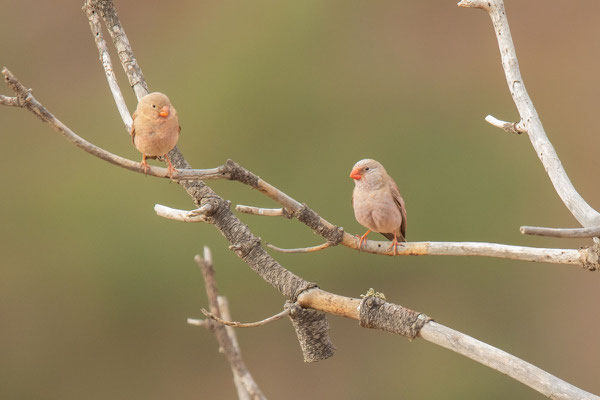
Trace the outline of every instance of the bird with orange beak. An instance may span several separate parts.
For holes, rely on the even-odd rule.
[[[378,232],[393,242],[389,249],[393,251],[393,255],[397,254],[398,241],[406,242],[406,211],[404,201],[395,182],[387,173],[381,163],[371,159],[362,159],[355,164],[350,174],[350,178],[354,179],[355,185],[352,197],[352,203],[356,220],[362,225],[368,229],[366,233],[360,237],[359,250],[370,231]]]
[[[168,164],[169,176],[172,178],[177,171],[172,165],[167,153],[174,148],[178,141],[181,129],[179,123],[177,113],[167,96],[158,92],[154,92],[146,95],[139,100],[136,110],[132,116],[133,121],[130,133],[132,137],[132,141],[134,145],[142,154],[141,166],[147,173],[148,165],[146,158],[155,158],[159,156],[164,156]]]

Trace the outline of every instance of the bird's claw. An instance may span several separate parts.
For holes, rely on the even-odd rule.
[[[140,164],[140,165],[146,175],[147,175],[148,170],[149,166],[145,158],[145,156]]]

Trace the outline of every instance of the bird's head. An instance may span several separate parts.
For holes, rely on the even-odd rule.
[[[143,97],[140,101],[139,108],[144,115],[149,118],[159,120],[165,119],[171,115],[173,110],[169,98],[165,95],[158,92],[153,92]]]
[[[376,187],[382,184],[387,173],[380,162],[370,159],[364,159],[357,162],[354,166],[350,174],[350,178],[354,179],[356,185],[363,185],[371,187]]]

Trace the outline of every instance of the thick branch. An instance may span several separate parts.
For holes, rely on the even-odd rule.
[[[224,201],[201,182],[180,181],[199,207],[209,202],[214,211],[213,217],[215,225],[231,243],[237,254],[264,279],[286,295],[295,299],[303,306],[359,320],[362,316],[360,311],[362,300],[349,298],[325,292],[287,271],[260,248],[258,239],[232,214]],[[516,379],[521,380],[517,366],[524,364],[530,365],[512,356],[505,359],[505,353],[486,345],[482,346],[482,350],[473,350],[478,341],[470,342],[461,333],[453,337],[454,332],[433,322],[425,322],[417,333],[422,337],[437,344],[447,343],[449,348],[473,358],[493,368],[501,370]],[[294,216],[334,243],[338,243],[344,240],[342,230],[328,223],[307,207],[301,205],[296,211],[292,206],[300,203],[281,192],[274,190],[271,194],[282,205],[287,213],[293,212]],[[532,366],[525,383],[545,394],[562,399],[564,393],[572,394],[574,398],[598,398],[576,388]],[[258,188],[265,193],[274,188],[252,174],[240,175],[241,170],[230,171],[229,179],[238,180]],[[391,313],[401,312],[414,323],[426,320],[413,312],[404,312],[401,306],[394,305],[387,307],[377,305],[373,309],[384,316],[391,315],[385,311],[389,309]],[[119,25],[111,1],[90,1],[112,9],[112,13],[108,13],[110,18],[105,19],[112,36],[111,24]],[[137,82],[133,81],[132,86],[140,85],[145,86],[140,72],[136,62],[132,72],[125,68],[131,83],[138,72],[141,80]],[[180,168],[190,168],[179,152],[175,148],[175,167]],[[133,54],[125,48],[125,57],[119,52],[123,65],[132,65]],[[124,34],[121,27],[113,37],[114,42],[122,41]],[[37,107],[30,110],[43,120],[47,117]],[[20,101],[28,102],[31,96],[27,93]],[[469,354],[474,351],[478,354],[478,358]],[[438,334],[446,338],[434,338]],[[409,335],[415,331],[408,329]]]
[[[374,322],[375,325],[389,325],[389,330],[409,337],[414,335],[463,355],[489,367],[499,371],[553,399],[600,399],[599,397],[578,388],[521,359],[462,333],[430,320],[424,315],[391,303],[386,303],[381,300],[377,299],[378,307],[374,309],[378,314],[368,316],[364,315],[363,308],[367,301],[373,301],[373,297],[362,299],[350,298],[329,293],[319,289],[313,289],[299,296],[298,303],[303,307],[307,307],[357,320],[362,322],[365,318],[372,320],[377,317],[383,322]],[[418,329],[414,331],[415,323]],[[395,321],[390,325],[389,320]],[[398,328],[403,326],[407,328]]]
[[[520,126],[527,132],[531,142],[547,173],[555,189],[565,205],[578,221],[585,227],[600,225],[600,214],[589,205],[575,189],[562,165],[554,148],[548,138],[533,103],[526,90],[519,66],[506,14],[503,0],[462,0],[457,4],[462,7],[471,7],[484,9],[488,12],[493,24],[497,39],[506,80],[513,99],[521,118]]]
[[[181,180],[177,182],[183,186],[198,208],[210,203],[211,213],[208,219],[231,244],[230,248],[251,268],[262,278],[294,302],[300,293],[316,285],[297,276],[284,268],[265,251],[260,245],[260,239],[230,211],[229,203],[216,194],[213,190],[201,181]],[[111,37],[119,55],[122,66],[138,99],[147,94],[149,90],[118,17],[115,9],[112,0],[87,0],[86,5],[96,10],[101,16]],[[180,171],[175,177],[181,179],[186,179],[190,165],[176,146],[168,154],[174,166]],[[327,331],[321,331],[315,330],[325,345],[329,340]],[[200,179],[216,178],[215,171],[203,171],[207,173]]]

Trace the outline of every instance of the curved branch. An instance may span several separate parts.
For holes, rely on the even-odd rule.
[[[430,320],[424,324],[417,335],[427,341],[428,341],[456,352],[503,373],[553,399],[600,399],[599,397],[578,388],[521,359],[469,336]],[[319,289],[312,289],[299,296],[298,303],[303,307],[307,307],[356,320],[361,320],[361,300],[333,294]]]
[[[360,299],[353,299],[325,292],[291,273],[274,260],[258,246],[258,239],[224,205],[224,201],[202,182],[181,182],[199,207],[210,202],[215,205],[214,221],[216,226],[231,243],[237,254],[264,279],[284,294],[298,301],[302,306],[360,320],[364,310]],[[425,339],[449,348],[503,372],[514,378],[547,395],[556,398],[598,398],[499,350],[435,323],[422,318],[422,314],[418,314],[408,310],[408,315],[416,315],[422,327],[417,333]],[[276,200],[301,221],[323,236],[328,236],[343,242],[346,234],[320,217],[306,206],[300,204],[279,190],[267,194],[273,187],[252,174],[242,175],[228,163],[222,171],[224,177],[249,184]],[[129,45],[119,24],[111,0],[95,1],[104,10],[117,29],[111,29],[111,24],[106,22],[117,47],[123,65],[133,87],[138,95],[146,86],[138,66],[129,47],[120,48],[118,43]],[[25,106],[47,123],[49,118],[42,108]],[[177,149],[176,168],[189,167]],[[28,104],[32,98],[28,93],[18,100]],[[395,311],[402,307],[386,303]],[[207,287],[207,292],[213,290]],[[527,372],[524,378],[523,371]]]
[[[590,206],[575,189],[562,165],[554,148],[548,138],[533,103],[526,90],[519,66],[506,14],[503,0],[462,0],[457,4],[462,7],[480,8],[486,10],[490,16],[497,39],[503,67],[510,92],[521,118],[520,126],[527,132],[531,142],[547,173],[556,191],[565,205],[582,226],[600,226],[600,213]]]
[[[256,327],[263,326],[275,321],[279,320],[284,317],[290,315],[290,310],[288,309],[284,310],[277,314],[257,322],[245,323],[223,319],[211,313],[204,309],[201,309],[201,312],[207,317],[217,322],[226,326],[244,328],[251,328]]]
[[[269,243],[265,243],[267,247],[280,252],[285,253],[307,253],[320,251],[333,246],[333,243],[327,242],[320,245],[310,247],[300,248],[286,249],[277,247]]]

